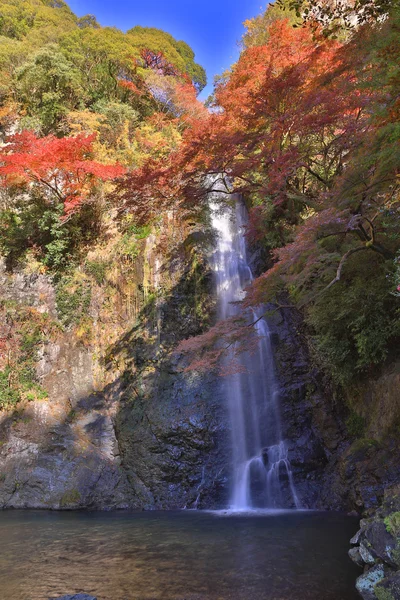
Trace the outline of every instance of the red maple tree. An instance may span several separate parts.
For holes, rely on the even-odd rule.
[[[61,202],[64,206],[65,216],[77,210],[81,204],[88,200],[99,180],[103,181],[112,180],[124,174],[126,170],[118,164],[106,165],[92,159],[93,145],[96,135],[87,136],[82,134],[75,137],[59,138],[52,135],[41,138],[31,131],[26,130],[8,137],[6,144],[0,153],[0,181],[5,187],[14,186],[22,187],[32,185],[39,187],[50,203]]]

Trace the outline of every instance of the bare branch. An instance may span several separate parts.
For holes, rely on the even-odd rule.
[[[370,249],[366,246],[359,246],[359,247],[351,249],[344,254],[340,261],[336,274],[335,278],[324,288],[315,296],[315,298],[319,296],[325,292],[329,289],[336,283],[340,281],[342,273],[343,268],[349,257],[357,252],[364,251]]]

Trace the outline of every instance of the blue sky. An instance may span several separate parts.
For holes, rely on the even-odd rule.
[[[260,13],[267,5],[267,0],[67,0],[72,10],[79,16],[94,14],[101,25],[116,26],[124,31],[136,25],[157,27],[171,33],[175,38],[184,40],[192,47],[196,54],[196,60],[207,70],[209,84],[200,97],[205,98],[212,90],[213,76],[221,73],[239,57],[237,43],[243,32],[243,21]]]

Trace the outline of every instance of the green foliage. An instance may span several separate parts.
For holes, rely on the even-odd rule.
[[[66,275],[60,278],[56,285],[56,301],[58,317],[63,325],[67,327],[80,322],[84,317],[88,315],[91,299],[91,290],[90,281],[83,277],[79,277],[79,272],[72,275]]]
[[[348,431],[350,435],[356,437],[361,438],[364,436],[366,424],[364,418],[353,411],[346,420],[346,426]]]
[[[130,223],[132,224],[127,224],[125,229],[125,233],[131,236],[135,236],[136,240],[141,240],[145,239],[150,235],[151,231],[151,225],[139,225],[136,223]],[[128,218],[128,223],[130,221]]]
[[[173,36],[159,29],[139,26],[136,26],[127,32],[133,46],[137,48],[147,48],[155,53],[162,52],[166,59],[182,73],[190,77],[199,92],[205,87],[207,80],[205,70],[198,64],[194,62],[195,55],[192,49],[185,42],[175,40]]]
[[[58,29],[62,31],[72,27],[76,22],[76,18],[65,2],[61,1],[57,2],[46,0],[2,0],[1,5],[0,28],[0,35],[7,37],[18,39],[22,39],[34,31],[46,29]]]
[[[293,25],[298,25],[302,22],[300,17],[296,16],[296,10],[290,5],[292,4],[291,0],[280,0],[269,4],[268,5],[264,13],[261,14],[252,19],[245,22],[246,31],[242,39],[242,45],[244,49],[265,44],[269,38],[268,27],[275,21],[279,19],[286,18]]]
[[[206,85],[205,70],[195,62],[193,50],[184,42],[175,40],[170,34],[157,29],[136,27],[125,34],[114,27],[101,27],[92,14],[77,18],[64,2],[50,2],[46,0],[0,0],[0,95],[17,95],[23,109],[30,116],[39,116],[46,132],[58,126],[67,112],[79,106],[89,107],[99,100],[123,100],[135,104],[143,118],[148,116],[156,109],[150,94],[144,94],[140,97],[130,97],[118,86],[118,79],[142,83],[145,67],[140,54],[146,49],[156,53],[160,52],[178,73],[190,77],[199,91]]]
[[[93,15],[89,14],[84,16],[77,19],[77,23],[78,27],[82,29],[88,27],[98,29],[101,27],[97,21],[96,17]]]
[[[117,246],[117,253],[132,260],[136,259],[139,254],[141,245],[137,243],[145,239],[150,235],[151,229],[151,225],[139,225],[132,220],[132,217],[127,217],[123,224],[123,230],[124,232]]]
[[[103,98],[93,105],[92,110],[105,116],[104,122],[114,131],[116,136],[120,135],[122,127],[126,122],[133,123],[137,122],[139,119],[138,113],[128,104],[118,101],[108,102]]]
[[[117,251],[120,255],[132,260],[136,259],[139,254],[139,247],[137,243],[136,236],[129,233],[125,233],[122,237],[118,245]]]
[[[10,332],[7,341],[6,347],[2,348],[2,353],[0,357],[0,409],[9,408],[16,405],[22,400],[28,400],[43,399],[47,397],[47,392],[41,387],[36,378],[36,365],[39,348],[44,339],[43,329],[47,329],[47,336],[53,327],[46,314],[38,313],[33,309],[8,302],[1,302],[0,307],[0,317],[4,323],[11,324]]]
[[[107,270],[109,263],[105,261],[101,260],[87,260],[85,263],[85,271],[94,278],[97,284],[100,285],[104,282]]]
[[[18,390],[9,386],[9,381],[11,370],[8,366],[5,370],[0,371],[0,409],[5,408],[16,405],[20,400],[20,394]]]
[[[32,59],[17,70],[16,74],[18,99],[22,102],[29,116],[38,118],[42,125],[42,132],[48,133],[57,129],[68,111],[76,108],[84,101],[85,96],[80,73],[65,57],[59,50],[56,45],[49,45],[40,50]]]
[[[159,146],[166,155],[180,136],[174,114],[166,110],[161,120],[148,121],[160,109],[145,78],[155,74],[143,58],[143,50],[161,54],[177,73],[169,78],[175,86],[189,76],[200,90],[206,84],[205,71],[195,61],[194,53],[187,44],[158,29],[137,27],[125,33],[113,27],[101,27],[92,14],[77,18],[63,0],[0,0],[0,135],[6,135],[17,125],[19,130],[31,129],[38,135],[54,134],[59,137],[80,132],[97,134],[93,152],[104,164],[117,161],[128,167],[139,164]],[[17,194],[10,183],[4,203],[0,198],[0,252],[5,255],[10,270],[22,265],[30,256],[48,271],[59,275],[78,262],[99,234],[100,224],[107,219],[99,208],[104,206],[103,199],[109,191],[106,183],[92,189],[91,204],[64,219],[61,205],[54,202],[50,192],[40,196],[36,186],[26,186],[24,195]],[[138,251],[137,242],[147,236],[146,230],[124,233],[123,247],[128,256],[135,257]],[[95,277],[99,282],[102,276],[99,266],[91,266]]]
[[[388,532],[395,536],[395,537],[400,536],[400,512],[394,512],[386,517],[384,520],[385,525]]]
[[[67,221],[63,221],[63,204],[57,204],[49,205],[46,199],[37,194],[30,197],[24,195],[16,198],[11,208],[0,211],[0,228],[2,232],[0,239],[0,251],[6,258],[8,268],[12,269],[25,261],[28,249],[33,249],[36,259],[45,267],[56,273],[64,271],[72,263],[79,253],[82,243],[87,243],[95,239],[98,233],[98,216],[95,205],[87,205],[83,207],[82,211],[71,216]]]
[[[348,264],[343,280],[325,292],[307,311],[307,320],[314,330],[314,340],[318,357],[333,375],[336,381],[343,384],[349,383],[357,372],[360,373],[382,363],[387,357],[391,343],[400,333],[400,326],[398,310],[391,294],[391,283],[386,267],[390,270],[391,266],[374,255],[367,257],[361,253],[354,256]]]

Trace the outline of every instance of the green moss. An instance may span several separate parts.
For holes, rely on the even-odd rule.
[[[0,408],[6,408],[4,407],[15,406],[19,402],[20,398],[20,394],[18,390],[10,386],[10,380],[11,370],[8,366],[7,368],[0,372]]]
[[[388,589],[381,587],[379,585],[374,587],[374,592],[377,598],[377,600],[395,600],[394,596],[392,594]]]
[[[350,435],[355,437],[362,438],[365,432],[365,426],[366,428],[365,420],[363,417],[354,412],[352,412],[346,420],[346,426],[348,431]]]
[[[80,322],[82,318],[88,314],[91,300],[91,289],[90,282],[84,279],[80,280],[73,275],[61,277],[56,286],[56,296],[57,312],[60,320],[64,326],[69,326]]]
[[[109,266],[109,262],[99,260],[95,260],[91,261],[87,260],[85,264],[85,269],[87,273],[93,277],[98,285],[100,285],[104,282],[107,270]]]
[[[384,521],[387,531],[393,535],[394,536],[399,536],[400,534],[400,512],[394,512],[385,518]]]
[[[60,506],[65,508],[65,507],[78,504],[81,498],[81,496],[78,490],[76,489],[73,489],[66,491],[63,495],[60,501]]]

